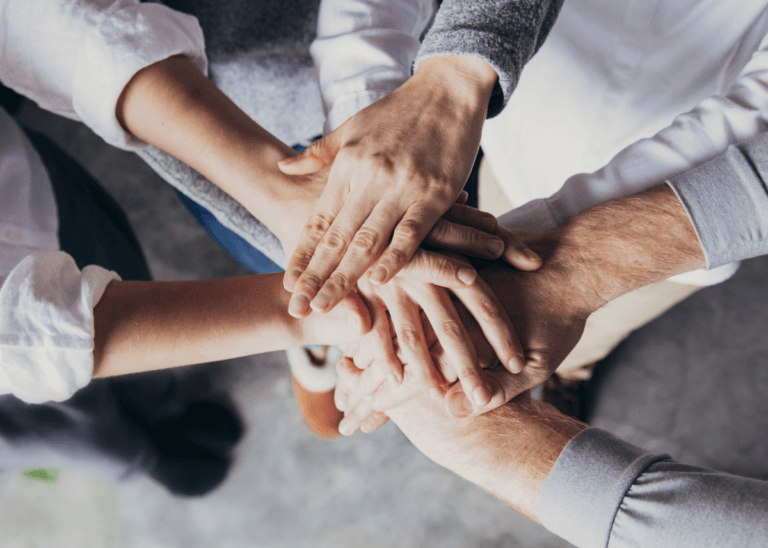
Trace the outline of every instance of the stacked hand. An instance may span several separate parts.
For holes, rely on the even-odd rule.
[[[311,146],[297,158],[284,160],[280,169],[291,175],[308,174],[331,165],[326,187],[304,227],[300,241],[290,260],[284,280],[285,288],[293,293],[289,310],[296,317],[308,315],[311,310],[326,312],[331,309],[352,289],[359,278],[370,268],[373,283],[385,284],[405,266],[440,218],[456,200],[469,174],[477,152],[490,95],[497,77],[493,68],[483,61],[470,57],[442,57],[423,61],[414,76],[390,95],[356,114],[335,131]]]
[[[483,404],[468,396],[463,384],[455,383],[441,400],[444,408],[456,417],[482,414],[496,408],[549,377],[578,342],[589,314],[602,303],[598,293],[589,285],[588,278],[575,276],[572,267],[578,263],[569,261],[567,247],[558,244],[550,231],[521,233],[525,243],[538,252],[545,260],[544,266],[535,272],[522,272],[498,261],[478,268],[479,279],[474,285],[487,288],[495,295],[510,318],[524,351],[525,366],[522,370],[503,367],[479,325],[462,304],[456,303],[457,312],[478,353],[480,362],[488,369],[483,373],[490,390],[490,398]],[[399,384],[394,383],[376,367],[370,367],[372,360],[369,352],[358,348],[351,359],[342,360],[338,366],[339,379],[336,398],[337,406],[347,414],[339,429],[348,436],[362,426],[364,431],[372,431],[386,420],[384,413],[421,394],[418,384],[410,381],[418,377],[406,351],[399,355],[404,362],[405,381]],[[438,338],[433,327],[427,326],[426,331],[430,357],[448,381],[457,379],[452,367],[451,353]],[[453,290],[457,296],[464,290]],[[585,283],[576,283],[583,278]]]

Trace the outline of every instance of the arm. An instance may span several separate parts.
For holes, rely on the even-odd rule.
[[[513,269],[497,261],[478,268],[479,279],[475,284],[487,284],[508,313],[525,353],[525,366],[520,373],[493,367],[484,373],[493,395],[485,405],[475,405],[458,383],[449,389],[443,401],[447,409],[456,416],[484,413],[502,405],[524,391],[546,380],[579,341],[588,316],[606,303],[632,290],[703,266],[704,255],[686,211],[668,185],[660,185],[643,193],[593,207],[553,230],[522,232],[524,241],[543,258],[544,264],[538,271],[526,272]],[[352,387],[365,385],[364,396],[373,393],[372,404],[375,409],[385,411],[414,396],[415,392],[411,385],[393,386],[377,374],[377,368],[369,368],[348,382]],[[470,333],[478,351],[487,346],[473,318],[464,312],[462,321]],[[465,301],[464,289],[453,289],[458,299]],[[433,348],[439,363],[444,361],[444,352]],[[473,305],[467,300],[467,309]]]
[[[768,38],[766,36],[724,96],[711,96],[689,111],[678,115],[671,124],[652,137],[635,142],[617,154],[606,166],[591,174],[578,174],[570,177],[559,191],[549,198],[532,202],[515,212],[511,212],[499,220],[507,227],[548,228],[598,203],[623,196],[629,196],[686,172],[697,166],[726,152],[728,147],[756,137],[766,130],[768,113]],[[618,189],[609,192],[604,189]]]
[[[296,315],[306,314],[311,309],[325,311],[337,304],[366,270],[372,268],[374,283],[385,284],[405,265],[438,218],[450,207],[466,181],[478,149],[481,130],[499,74],[495,70],[500,58],[515,57],[505,68],[518,71],[533,54],[553,22],[560,2],[540,0],[521,2],[487,0],[481,3],[445,2],[440,10],[442,20],[434,42],[442,42],[445,33],[457,37],[444,50],[423,55],[413,76],[393,93],[364,109],[299,156],[280,165],[286,173],[309,173],[333,163],[327,188],[305,228],[300,243],[286,270],[285,287],[294,293],[290,306]],[[503,86],[510,93],[518,78],[505,72]],[[472,45],[459,47],[467,39]],[[494,51],[486,56],[477,52]]]
[[[109,376],[223,359],[306,344],[350,342],[368,329],[367,312],[359,298],[348,302],[352,306],[329,317],[312,316],[299,321],[288,315],[286,309],[288,294],[281,288],[279,274],[190,282],[124,282],[114,273],[97,266],[87,266],[81,272],[68,254],[56,251],[29,255],[0,282],[0,392],[11,393],[30,403],[66,399],[89,382],[92,376]]]
[[[524,398],[517,399],[486,415],[463,420],[454,419],[433,402],[419,399],[389,412],[390,416],[418,448],[438,463],[463,476],[524,515],[536,521],[580,548],[635,546],[763,546],[768,540],[768,482],[745,478],[678,463],[666,456],[645,451],[560,414],[550,405]]]

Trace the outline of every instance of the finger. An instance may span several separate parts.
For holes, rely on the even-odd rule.
[[[505,247],[503,255],[504,259],[511,265],[521,270],[528,271],[538,270],[543,263],[541,257],[528,247],[524,242],[515,232],[499,227],[497,233],[504,241]]]
[[[468,198],[468,194],[466,190],[462,190],[456,200],[457,205],[458,204],[463,205],[467,202]]]
[[[389,382],[384,382],[373,394],[370,399],[371,406],[375,411],[386,412],[395,408],[412,399],[422,397],[423,393],[419,386],[413,383],[405,382],[398,386],[394,386]]]
[[[340,184],[334,184],[329,181],[322,193],[313,211],[304,226],[298,243],[289,261],[283,280],[284,288],[289,291],[293,291],[296,283],[309,264],[318,245],[325,235],[339,211],[346,193],[345,188]],[[310,308],[308,300],[305,304],[306,311]]]
[[[448,221],[480,230],[489,233],[495,233],[499,224],[496,219],[492,214],[467,205],[456,203],[449,208],[443,216]]]
[[[357,368],[353,362],[348,359],[338,361],[336,366],[337,376],[351,391],[357,395],[366,397],[374,393],[386,381],[386,377],[377,368],[371,368],[364,370]]]
[[[421,388],[425,393],[434,399],[439,399],[445,394],[444,381],[435,368],[430,356],[421,322],[418,304],[411,299],[403,289],[395,287],[389,289],[384,299],[390,313],[397,337],[399,345],[415,384]]]
[[[359,429],[362,422],[370,415],[373,410],[369,401],[367,400],[361,400],[354,408],[346,412],[344,417],[340,423],[338,429],[341,434],[345,436],[349,436],[353,434]]]
[[[355,212],[339,235],[348,245],[342,250],[339,244],[337,254],[328,254],[329,259],[323,264],[318,260],[314,272],[318,274],[327,272],[327,278],[321,289],[311,303],[311,307],[315,310],[325,312],[331,309],[345,296],[373,262],[380,256],[387,243],[389,237],[402,214],[397,203],[387,200],[373,204],[369,198],[361,200],[359,194],[351,193],[333,225],[345,226],[346,212]],[[323,252],[324,241],[320,243],[317,253]],[[306,272],[308,274],[315,264],[314,258]],[[370,216],[366,213],[371,208]]]
[[[464,258],[429,251],[420,248],[416,252],[410,262],[399,272],[398,276],[425,283],[437,285],[442,287],[459,288],[466,287],[473,284],[477,277],[477,273],[473,266]]]
[[[487,404],[480,406],[472,403],[459,385],[454,385],[448,392],[444,400],[448,413],[460,418],[482,414],[486,413],[503,405],[521,393],[543,382],[550,373],[536,360],[530,360],[523,373],[517,374],[512,373],[502,368],[488,371],[486,376],[492,391],[492,396]]]
[[[360,423],[360,430],[366,433],[371,433],[379,428],[385,424],[389,419],[387,415],[381,412],[377,411],[373,411]]]
[[[355,394],[349,383],[341,380],[339,373],[339,364],[347,358],[342,358],[337,364],[337,384],[334,390],[334,402],[337,408],[338,409],[343,412],[352,409],[357,402],[361,399],[359,395]]]
[[[476,228],[452,222],[443,217],[441,217],[425,239],[424,243],[440,248],[475,257],[486,259],[498,259],[505,250],[505,244],[499,237]]]
[[[339,304],[331,313],[333,317],[337,318],[347,323],[357,329],[357,335],[364,335],[370,332],[373,322],[372,313],[359,294],[352,290]]]
[[[452,290],[479,324],[486,338],[496,353],[503,366],[511,372],[518,373],[522,370],[525,364],[525,359],[523,349],[512,323],[504,307],[491,289],[482,279],[478,278],[475,284],[466,288]]]
[[[484,382],[479,362],[475,350],[454,306],[445,290],[432,286],[426,286],[421,291],[421,297],[418,302],[424,310],[453,370],[457,376],[463,389],[477,405],[485,405],[491,397],[491,390]]]
[[[340,148],[343,134],[343,125],[336,130],[330,133],[326,136],[313,142],[307,149],[297,155],[281,160],[278,164],[281,171],[289,175],[306,175],[314,173],[333,162]]]
[[[359,369],[367,369],[375,360],[384,374],[389,376],[396,385],[403,381],[402,365],[397,356],[393,343],[394,330],[391,329],[389,316],[385,304],[376,293],[376,289],[371,287],[363,277],[360,281],[360,287],[364,290],[372,320],[372,327],[370,332],[362,339],[359,351],[355,356],[354,362]]]
[[[321,197],[322,205],[318,205],[317,209],[324,214],[310,216],[310,234],[307,245],[300,243],[293,257],[300,256],[306,266],[302,271],[299,265],[289,264],[289,272],[293,274],[301,273],[291,290],[293,294],[289,304],[289,312],[301,314],[302,309],[306,314],[312,302],[312,309],[321,312],[327,312],[329,302],[314,300],[322,286],[341,261],[353,236],[374,208],[375,203],[372,198],[363,196],[359,193],[345,195],[345,191],[336,192],[326,200],[327,186]],[[316,240],[322,229],[326,229],[321,238]],[[329,179],[328,185],[338,186]],[[333,209],[343,203],[339,211]],[[336,174],[336,180],[345,176]],[[332,175],[337,171],[333,166]],[[337,201],[333,204],[329,203],[333,199]],[[312,224],[313,217],[317,221]],[[346,288],[351,289],[352,283]]]
[[[371,282],[378,285],[385,284],[401,270],[412,258],[421,243],[443,213],[436,204],[428,204],[418,203],[411,206],[397,225],[395,229],[390,243],[376,263],[371,276]]]

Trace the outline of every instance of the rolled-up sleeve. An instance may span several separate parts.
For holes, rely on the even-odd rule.
[[[37,102],[41,107],[61,115],[82,121],[109,143],[120,148],[133,149],[142,147],[143,143],[124,131],[115,114],[116,103],[124,87],[139,70],[174,55],[186,55],[202,73],[207,71],[203,34],[196,18],[180,13],[158,4],[141,3],[137,0],[100,1],[96,0],[0,0],[0,45],[4,54],[0,57],[0,79],[7,86]]]
[[[66,400],[91,380],[93,369],[94,328],[93,311],[111,280],[120,280],[117,274],[97,266],[87,266],[81,272],[70,255],[59,251],[31,254],[15,267],[5,278],[1,278],[0,297],[0,393],[10,393],[29,403]]]

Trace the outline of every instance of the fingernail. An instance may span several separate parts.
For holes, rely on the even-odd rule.
[[[365,433],[370,433],[373,429],[373,423],[370,421],[366,420],[361,424],[360,429]]]
[[[379,265],[374,271],[370,277],[370,281],[375,284],[380,284],[386,279],[387,275],[387,268],[383,265]]]
[[[299,295],[294,295],[290,302],[289,307],[289,312],[292,316],[297,318],[302,317],[306,314],[309,308],[309,299],[306,295],[302,294],[297,294]]]
[[[349,436],[353,434],[355,430],[352,426],[348,421],[342,420],[339,425],[338,429],[340,434],[344,436]]]
[[[518,355],[509,360],[508,369],[513,372],[517,373],[521,372],[525,363],[525,359],[523,355]]]
[[[475,281],[477,274],[474,269],[466,268],[459,268],[457,275],[461,282],[467,285],[471,285]]]
[[[314,311],[325,312],[328,308],[330,304],[330,296],[326,293],[321,291],[320,293],[316,295],[310,305]]]
[[[488,251],[494,256],[500,256],[503,252],[505,248],[504,242],[497,238],[495,238],[488,241],[487,246]]]
[[[465,417],[472,413],[473,407],[466,395],[463,391],[457,391],[452,396],[449,405],[449,409],[452,415],[459,418]]]
[[[429,394],[432,399],[438,400],[442,398],[444,394],[440,389],[434,387],[429,390]]]
[[[525,257],[530,261],[538,261],[541,259],[540,258],[536,253],[529,249],[525,249],[524,252]]]
[[[473,390],[472,395],[473,399],[476,404],[481,406],[486,404],[490,398],[490,393],[488,389],[483,385],[477,387]]]

